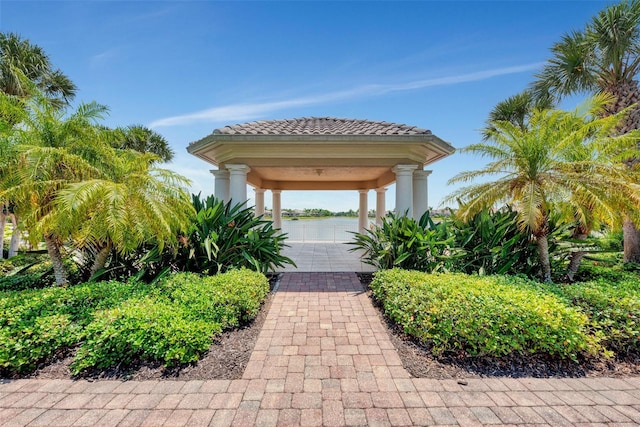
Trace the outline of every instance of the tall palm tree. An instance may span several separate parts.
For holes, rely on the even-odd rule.
[[[35,84],[37,88],[49,98],[53,104],[59,107],[68,103],[75,95],[77,89],[74,83],[64,74],[53,66],[48,56],[43,49],[14,33],[0,33],[0,91],[21,98],[30,96],[30,90],[23,77]]]
[[[187,180],[174,172],[156,167],[157,156],[150,154],[143,154],[130,150],[113,150],[112,163],[102,177],[82,181],[70,184],[60,191],[56,202],[59,227],[68,231],[61,233],[71,235],[77,246],[83,248],[92,247],[95,255],[90,271],[91,276],[104,267],[112,250],[125,253],[138,249],[141,244],[155,242],[161,250],[166,243],[176,243],[179,229],[186,230],[189,219],[195,213],[190,196],[186,189]]]
[[[167,140],[160,134],[142,125],[132,125],[124,128],[117,128],[111,131],[110,141],[112,146],[121,149],[129,149],[144,153],[152,153],[159,157],[162,162],[168,162],[173,159],[174,153]]]
[[[59,234],[56,228],[54,205],[58,192],[70,183],[101,176],[102,170],[112,162],[105,154],[106,144],[100,140],[100,134],[95,122],[107,112],[106,107],[95,103],[81,104],[71,115],[65,115],[64,111],[58,108],[43,94],[36,91],[24,104],[24,114],[19,126],[15,126],[2,139],[10,139],[13,154],[3,162],[0,172],[0,200],[11,200],[15,211],[23,220],[24,228],[28,231],[30,241],[36,245],[43,236],[53,266],[56,283],[64,286],[68,281],[63,262],[62,253],[65,236]],[[9,96],[0,92],[0,99]]]
[[[576,93],[606,93],[612,96],[611,101],[603,111],[604,115],[614,114],[631,107],[630,112],[616,130],[617,133],[624,133],[640,128],[640,107],[636,106],[640,98],[640,89],[637,78],[640,71],[640,0],[630,0],[611,5],[599,12],[586,26],[583,31],[575,31],[564,35],[561,40],[551,48],[553,56],[537,76],[531,88],[536,96],[546,96],[550,94],[559,98]],[[640,262],[640,236],[630,216],[624,222],[624,258],[626,262]]]
[[[571,112],[556,110],[533,110],[526,129],[507,121],[497,121],[489,123],[491,129],[488,142],[474,144],[462,150],[494,159],[484,168],[476,171],[462,172],[451,179],[449,183],[468,182],[480,177],[499,176],[496,180],[468,186],[453,193],[447,200],[461,200],[460,215],[464,218],[470,217],[483,209],[501,202],[511,203],[517,209],[519,226],[530,231],[537,243],[543,281],[551,281],[551,270],[548,250],[549,218],[559,202],[568,203],[579,214],[587,204],[600,209],[602,218],[611,223],[620,222],[620,212],[632,208],[640,209],[640,186],[632,171],[619,161],[620,157],[638,153],[636,142],[640,132],[636,131],[617,136],[611,136],[611,132],[625,116],[594,117],[594,112],[607,101],[607,97],[601,97],[590,102],[587,107]]]

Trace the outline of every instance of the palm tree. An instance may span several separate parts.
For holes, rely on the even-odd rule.
[[[70,184],[59,191],[56,202],[59,227],[67,231],[60,234],[70,234],[79,248],[92,248],[95,255],[90,271],[91,276],[104,267],[112,250],[124,254],[138,249],[141,244],[155,242],[161,251],[165,243],[177,243],[178,230],[187,230],[188,220],[195,214],[189,193],[185,189],[189,181],[174,172],[153,166],[159,159],[153,154],[143,154],[130,150],[113,150],[112,164],[105,172],[104,176]]]
[[[523,130],[527,130],[529,118],[535,109],[550,109],[555,106],[551,97],[548,96],[536,98],[530,90],[526,90],[500,102],[490,111],[486,126],[482,131],[483,142],[489,140],[493,131],[495,131],[490,124],[497,121],[506,121],[518,126]]]
[[[161,161],[168,162],[172,160],[174,153],[166,139],[158,133],[142,125],[132,125],[125,128],[117,128],[112,131],[111,143],[115,148],[124,149],[129,149],[144,153],[152,153],[159,157]]]
[[[106,144],[100,140],[100,134],[95,122],[107,112],[106,107],[95,103],[81,104],[76,111],[67,116],[42,93],[36,91],[24,104],[24,114],[19,126],[13,126],[12,130],[2,137],[3,141],[10,139],[12,144],[1,144],[11,146],[13,154],[3,162],[0,172],[0,200],[11,200],[15,211],[21,218],[32,244],[37,244],[43,236],[53,267],[57,285],[66,285],[68,278],[63,264],[62,251],[66,236],[57,233],[54,203],[59,191],[71,183],[101,176],[101,170],[113,161],[105,155]],[[0,99],[9,96],[0,92]]]
[[[638,152],[636,142],[640,132],[636,131],[617,136],[610,136],[612,130],[624,119],[623,115],[600,117],[593,116],[609,100],[605,97],[599,97],[588,103],[587,107],[571,112],[556,110],[533,110],[526,129],[507,121],[489,122],[490,132],[488,142],[474,144],[462,150],[494,159],[484,169],[461,173],[451,179],[449,183],[468,182],[480,177],[499,175],[498,179],[465,187],[453,193],[447,200],[461,200],[460,212],[461,218],[469,218],[482,210],[501,202],[511,203],[518,211],[518,222],[523,229],[527,229],[536,240],[543,280],[551,281],[551,270],[548,249],[549,219],[558,202],[568,203],[579,216],[587,205],[599,207],[601,217],[612,223],[620,220],[621,209],[640,208],[640,187],[636,176],[619,161],[620,157]]]
[[[23,39],[15,33],[0,33],[0,91],[21,98],[29,97],[31,93],[29,85],[25,83],[24,77],[30,82],[34,83],[37,88],[48,97],[55,106],[60,107],[68,103],[75,95],[76,87],[71,80],[58,69],[55,69],[46,53],[39,46],[31,44],[28,39]]]
[[[611,101],[601,113],[605,115],[615,114],[631,107],[630,111],[616,129],[615,133],[624,133],[640,128],[640,108],[636,105],[640,99],[640,90],[637,79],[640,69],[640,0],[630,0],[609,6],[600,12],[588,23],[583,31],[576,31],[566,34],[551,48],[553,56],[538,75],[531,88],[536,96],[546,96],[550,94],[558,98],[577,93],[606,93],[612,96]],[[629,214],[623,225],[624,233],[624,262],[640,262],[640,236]]]
[[[58,69],[54,68],[47,54],[38,46],[32,44],[27,40],[14,33],[0,33],[0,91],[11,96],[2,98],[3,105],[0,109],[0,121],[4,127],[12,127],[21,121],[23,102],[37,90],[44,94],[55,107],[60,108],[68,103],[75,95],[76,87],[71,80]],[[6,200],[0,200],[2,211],[0,215],[0,233],[3,237],[6,218],[10,218],[13,224],[12,237],[9,250],[9,258],[16,253],[20,239],[20,231],[18,227],[18,218],[15,212],[8,208],[13,205]],[[0,249],[0,260],[4,254]],[[1,250],[4,243],[0,242]]]

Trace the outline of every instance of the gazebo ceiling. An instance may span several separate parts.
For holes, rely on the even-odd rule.
[[[188,152],[222,169],[228,164],[247,164],[251,169],[246,179],[251,185],[262,188],[290,190],[333,189],[367,189],[385,186],[395,182],[395,175],[390,169],[399,164],[415,164],[421,168],[453,153],[456,149],[427,130],[405,125],[375,121],[312,117],[287,120],[259,121],[223,127],[204,138],[189,145]]]

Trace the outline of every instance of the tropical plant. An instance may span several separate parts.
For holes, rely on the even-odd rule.
[[[482,132],[483,140],[486,141],[491,138],[491,133],[496,130],[490,124],[497,121],[506,121],[515,125],[525,131],[528,127],[528,123],[532,113],[537,109],[549,109],[555,107],[552,98],[548,96],[541,96],[536,98],[530,90],[525,90],[498,103],[490,112],[487,122],[487,126]]]
[[[449,231],[446,223],[433,223],[428,211],[417,221],[404,215],[390,214],[382,219],[382,224],[371,229],[367,229],[364,233],[354,233],[354,240],[348,244],[354,246],[349,251],[362,251],[362,261],[381,270],[384,269],[399,268],[429,272],[444,270],[451,265],[459,254],[453,247],[454,237]]]
[[[286,237],[279,229],[274,229],[271,221],[264,220],[262,216],[255,217],[251,208],[229,202],[225,203],[210,196],[203,200],[199,195],[193,195],[193,204],[196,211],[195,217],[178,255],[182,269],[207,274],[217,274],[231,269],[244,267],[265,273],[287,264],[296,265],[293,261],[281,253]]]
[[[154,166],[159,157],[151,154],[143,154],[130,150],[113,150],[110,166],[101,168],[101,177],[71,183],[59,190],[55,203],[56,209],[57,227],[65,235],[70,235],[78,248],[85,249],[90,248],[94,255],[90,273],[90,277],[104,267],[112,250],[124,254],[136,251],[143,243],[155,243],[161,253],[166,243],[176,248],[179,230],[186,230],[194,211],[186,187],[188,180],[172,171]]]
[[[15,213],[22,218],[24,228],[28,231],[29,239],[34,246],[43,238],[53,265],[56,282],[61,285],[68,282],[62,259],[62,246],[66,236],[60,235],[55,226],[54,202],[59,190],[71,183],[100,176],[100,167],[112,163],[105,151],[106,144],[100,142],[100,136],[94,123],[106,113],[107,108],[96,103],[81,104],[74,112],[68,115],[63,111],[56,108],[42,93],[36,92],[25,103],[25,112],[19,126],[14,126],[13,131],[1,139],[10,139],[13,152],[8,161],[3,163],[0,178],[0,199],[12,201]],[[9,96],[0,92],[0,98]]]
[[[110,142],[113,147],[120,149],[129,149],[144,153],[150,153],[154,154],[163,162],[169,162],[174,157],[174,152],[165,138],[158,133],[142,125],[133,125],[123,128],[117,128],[111,131]]]
[[[518,214],[510,205],[492,212],[486,209],[465,220],[454,214],[446,222],[455,239],[454,245],[461,253],[455,260],[455,266],[453,270],[469,274],[520,274],[531,275],[534,269],[538,268],[534,244],[529,233],[518,226],[517,218]]]
[[[549,219],[556,204],[563,203],[572,208],[576,215],[582,219],[587,215],[587,206],[598,210],[598,217],[612,224],[621,223],[621,212],[640,208],[640,195],[637,176],[619,161],[623,157],[637,153],[637,140],[639,133],[635,131],[617,136],[611,136],[613,130],[623,118],[622,114],[598,118],[602,106],[609,100],[605,97],[596,97],[573,112],[557,110],[534,110],[526,130],[506,121],[491,122],[490,140],[485,143],[473,144],[462,150],[495,159],[483,169],[460,173],[451,179],[450,183],[471,181],[479,177],[500,175],[496,180],[468,186],[453,193],[448,200],[461,200],[462,204],[458,213],[464,220],[500,202],[512,204],[517,211],[519,226],[535,236],[541,268],[541,276],[544,281],[552,280],[547,237],[550,231]]]
[[[531,88],[537,97],[546,97],[550,94],[558,98],[578,93],[602,93],[611,95],[610,101],[600,114],[611,115],[629,109],[628,113],[613,132],[624,133],[640,128],[640,89],[637,78],[640,71],[640,0],[629,0],[608,6],[593,17],[583,31],[574,31],[563,36],[561,40],[552,47],[552,57],[537,76]],[[624,261],[640,263],[640,236],[630,213],[624,222]]]
[[[587,242],[592,231],[600,227],[597,211],[590,205],[580,207],[581,215],[576,214],[572,204],[560,204],[566,208],[564,213],[569,221],[574,221],[571,234],[564,239],[559,249],[558,254],[562,251],[570,258],[567,269],[567,278],[572,281],[580,265],[582,259],[587,253],[594,251],[594,244]],[[517,126],[523,131],[527,131],[529,127],[529,120],[535,109],[548,109],[553,107],[553,98],[548,95],[542,95],[536,98],[530,90],[526,90],[499,103],[490,112],[486,128],[482,130],[484,142],[490,139],[491,133],[496,130],[490,123],[497,121],[505,121]],[[576,151],[575,156],[590,154],[583,151]],[[581,159],[575,157],[576,161]]]
[[[70,79],[58,69],[54,68],[48,56],[43,49],[14,33],[0,33],[0,91],[19,98],[29,98],[32,94],[29,84],[25,84],[25,77],[28,82],[32,82],[55,106],[60,107],[75,97],[76,87]]]

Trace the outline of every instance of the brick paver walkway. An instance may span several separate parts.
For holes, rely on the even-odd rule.
[[[353,273],[287,273],[283,278],[242,379],[199,381],[112,381],[30,380],[4,381],[0,386],[0,426],[45,426],[144,425],[148,426],[247,425],[271,426],[370,425],[454,425],[469,426],[489,424],[534,425],[602,425],[631,426],[640,424],[640,378],[526,379],[495,378],[466,380],[466,386],[455,380],[412,379],[404,368],[370,302]]]

